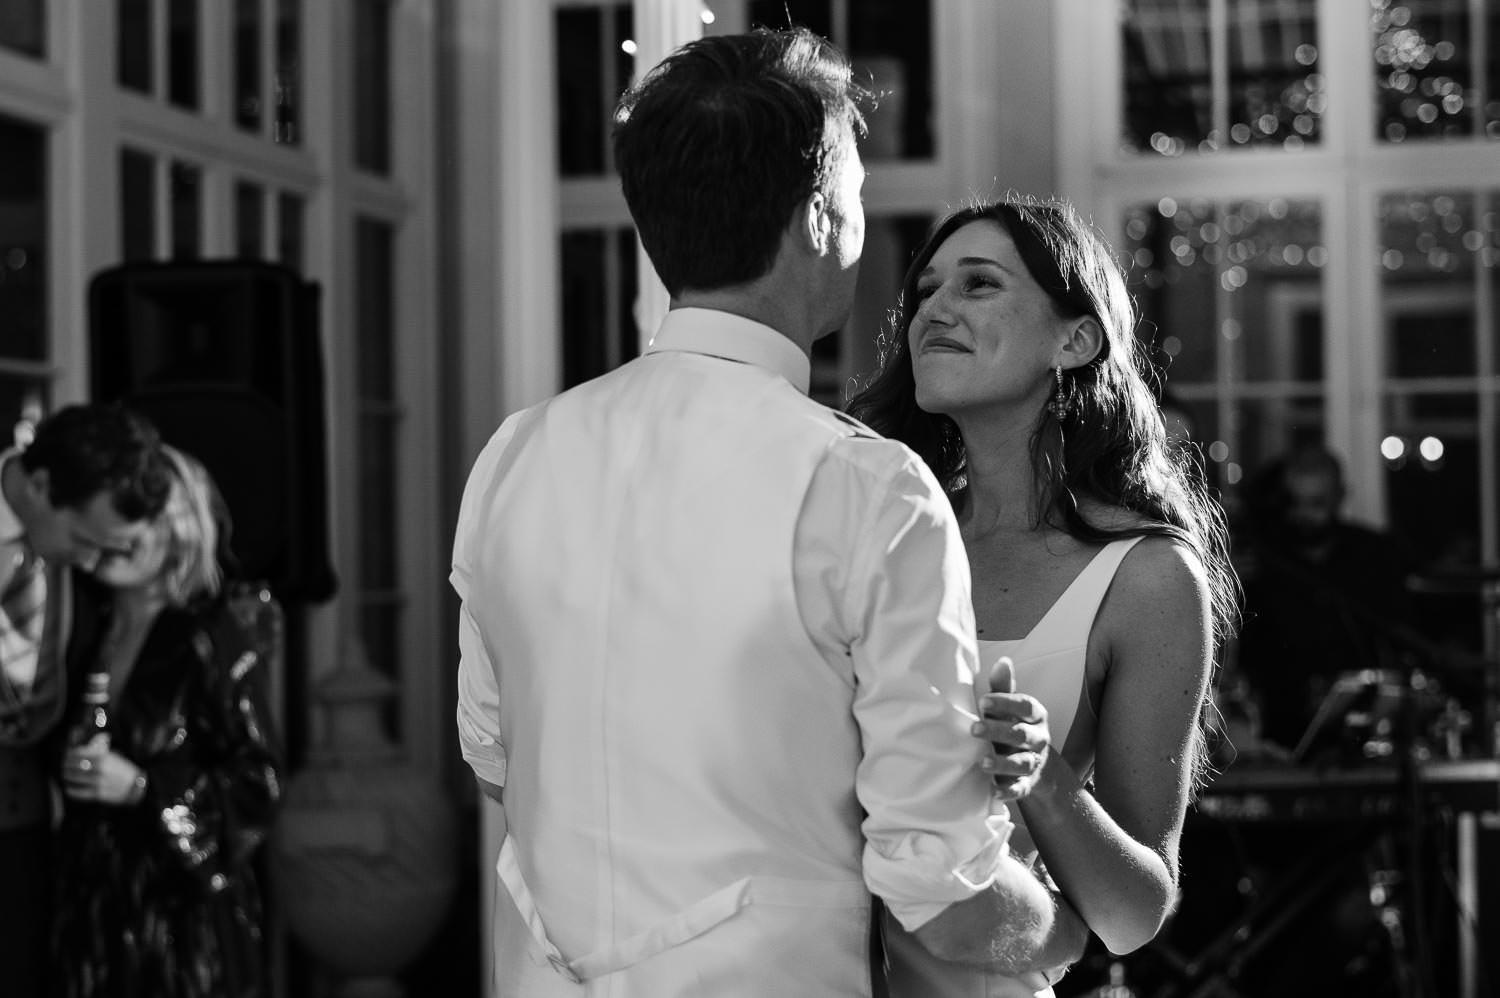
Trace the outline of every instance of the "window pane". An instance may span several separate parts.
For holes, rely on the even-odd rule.
[[[1489,108],[1479,108],[1478,74],[1474,62],[1485,27],[1495,27],[1495,16],[1471,19],[1470,5],[1443,0],[1371,0],[1371,18],[1374,78],[1377,101],[1377,137],[1392,143],[1414,138],[1458,138],[1482,132],[1500,137],[1500,117],[1492,89]],[[1486,41],[1492,47],[1496,39],[1492,33]],[[1496,72],[1492,54],[1490,73]]]
[[[563,379],[567,388],[618,367],[638,354],[639,335],[633,314],[637,283],[636,271],[637,245],[632,228],[613,230],[588,230],[564,232],[561,239],[562,303],[564,336],[563,349]]]
[[[12,359],[41,360],[48,358],[47,275],[48,240],[47,223],[47,133],[42,127],[0,116],[0,170],[0,296],[0,330],[0,356]]]
[[[257,184],[241,181],[235,184],[235,226],[237,256],[247,259],[259,259],[263,257],[265,244],[264,221],[264,208],[265,196],[263,188]]]
[[[1480,559],[1479,405],[1474,395],[1400,394],[1386,398],[1383,449],[1391,517],[1424,554],[1424,560],[1455,565],[1475,565]]]
[[[1142,0],[1129,6],[1122,29],[1125,100],[1125,145],[1129,148],[1173,157],[1191,151],[1207,152],[1226,147],[1271,145],[1294,150],[1319,140],[1326,97],[1319,61],[1315,0],[1228,0],[1224,40],[1229,63],[1224,74],[1228,92],[1215,93],[1213,57],[1214,29],[1208,4],[1183,4],[1175,0]],[[1224,108],[1223,125],[1216,120],[1216,108]]]
[[[878,365],[877,337],[886,334],[888,313],[895,304],[905,272],[932,224],[932,217],[923,215],[867,216],[866,231],[853,310],[844,330],[815,341],[810,396],[827,405],[840,408],[850,395],[851,381],[872,374]]]
[[[196,258],[202,254],[202,221],[201,168],[196,165],[181,161],[174,161],[171,166],[170,176],[171,234],[171,257],[176,258]]]
[[[283,264],[299,272],[304,269],[304,238],[303,234],[304,220],[304,200],[297,195],[282,193],[277,197],[278,225],[278,249],[277,258]]]
[[[0,46],[25,55],[40,57],[45,56],[46,10],[43,0],[9,0],[0,6]]]
[[[260,0],[235,0],[233,48],[234,63],[235,123],[244,130],[258,133],[262,119],[261,35],[262,29]]]
[[[390,401],[393,397],[393,346],[394,232],[390,224],[362,217],[356,221],[356,276],[358,300],[356,322],[358,342],[358,375],[359,396],[365,400]]]
[[[152,92],[152,45],[151,0],[117,0],[117,36],[116,40],[117,80],[121,87],[147,94]]]
[[[565,176],[600,175],[609,171],[612,160],[609,144],[610,126],[616,101],[630,81],[633,57],[621,46],[631,35],[631,7],[627,4],[612,4],[602,7],[563,7],[556,12],[558,123],[558,151],[560,172]]]
[[[199,106],[199,72],[200,54],[198,0],[170,0],[168,8],[168,45],[169,55],[168,78],[168,99],[173,105],[195,111]]]
[[[276,64],[274,82],[275,104],[275,121],[273,141],[281,144],[300,145],[300,121],[301,99],[300,85],[301,47],[301,0],[277,0],[275,47]]]
[[[356,341],[356,394],[358,399],[359,581],[362,602],[362,634],[372,666],[394,678],[398,675],[399,623],[398,563],[397,452],[400,413],[394,397],[394,313],[395,229],[387,222],[359,217],[355,223]]]
[[[855,13],[850,3],[849,36],[845,41],[857,79],[869,80],[880,95],[879,103],[868,119],[868,140],[862,145],[862,155],[871,160],[922,159],[934,156],[931,32],[932,19],[928,0],[861,0]]]
[[[1129,266],[1128,281],[1141,312],[1140,332],[1151,344],[1172,383],[1211,383],[1227,377],[1237,382],[1262,381],[1320,382],[1324,376],[1321,271],[1328,258],[1321,237],[1321,212],[1315,203],[1278,199],[1221,204],[1199,199],[1182,201],[1164,198],[1127,210],[1123,251]]]
[[[1239,0],[1230,4],[1228,34],[1229,68],[1229,138],[1232,145],[1273,145],[1295,150],[1320,139],[1320,123],[1326,100],[1323,76],[1319,71],[1314,2],[1288,3],[1283,0]]]
[[[748,6],[749,24],[779,29],[795,23],[831,40],[848,54],[858,79],[871,83],[880,96],[879,104],[869,117],[869,136],[861,151],[867,160],[918,159],[931,158],[935,152],[931,23],[933,19],[929,0],[784,0],[751,0]]]
[[[1214,136],[1208,4],[1183,4],[1175,0],[1137,0],[1123,13],[1121,30],[1124,97],[1124,141],[1127,148],[1177,156],[1187,150],[1218,147],[1223,139]]]
[[[1392,378],[1469,377],[1485,368],[1478,338],[1478,281],[1482,273],[1492,282],[1500,256],[1495,207],[1500,192],[1403,191],[1382,196],[1378,205],[1381,245],[1383,311],[1387,322],[1387,361]],[[1500,314],[1488,316],[1492,357],[1496,324]]]
[[[390,0],[362,0],[353,5],[354,35],[354,156],[356,165],[372,172],[386,174],[390,165],[390,83],[392,68],[390,56]]]
[[[833,11],[829,0],[751,0],[748,6],[748,18],[751,26],[779,29],[793,25],[802,26],[825,38],[833,38]]]
[[[155,159],[149,154],[126,148],[122,150],[120,161],[120,177],[122,257],[125,262],[152,260],[156,252],[156,202]]]

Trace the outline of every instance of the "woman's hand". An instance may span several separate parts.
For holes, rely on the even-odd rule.
[[[139,801],[145,790],[145,773],[140,767],[124,756],[108,747],[107,741],[98,735],[88,743],[68,750],[62,760],[63,794],[70,799],[118,806],[132,804]]]
[[[981,761],[981,767],[991,774],[1002,798],[1015,801],[1032,793],[1042,773],[1050,752],[1050,736],[1045,707],[1033,697],[1015,692],[1013,662],[1007,657],[1001,657],[991,675],[991,691],[980,698],[981,718],[970,728],[973,735],[991,743],[993,754]]]

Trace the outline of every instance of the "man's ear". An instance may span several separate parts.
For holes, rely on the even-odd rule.
[[[1060,365],[1066,370],[1084,366],[1099,356],[1106,342],[1105,333],[1096,318],[1087,316],[1073,322],[1067,336],[1059,347],[1054,366]]]
[[[51,506],[50,489],[50,471],[45,468],[38,468],[26,474],[26,487],[30,501]]]
[[[822,191],[814,191],[801,205],[796,215],[796,222],[799,238],[813,253],[820,256],[828,251],[832,224],[829,216],[827,200]]]

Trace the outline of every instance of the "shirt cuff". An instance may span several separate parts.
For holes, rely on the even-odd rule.
[[[505,787],[507,772],[507,756],[503,745],[494,738],[479,728],[467,716],[461,705],[457,712],[457,725],[462,756],[478,777],[495,786]]]
[[[888,857],[867,843],[864,854],[865,880],[872,892],[882,898],[892,915],[910,932],[931,920],[953,903],[965,900],[988,888],[997,877],[1000,864],[1009,855],[1008,842],[1013,827],[1007,808],[1001,803],[997,812],[985,819],[985,831],[977,851],[965,860],[957,861],[949,843],[931,834],[908,835]]]

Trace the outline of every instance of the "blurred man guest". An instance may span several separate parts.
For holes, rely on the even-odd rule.
[[[1299,446],[1267,467],[1256,480],[1252,556],[1246,570],[1246,611],[1240,646],[1240,665],[1259,703],[1263,738],[1286,749],[1296,748],[1332,686],[1341,675],[1392,667],[1410,633],[1411,609],[1405,582],[1413,566],[1405,546],[1393,535],[1344,519],[1345,485],[1340,461],[1322,445]]]
[[[158,433],[145,419],[118,406],[78,405],[62,409],[39,424],[28,448],[0,453],[0,886],[0,978],[6,998],[34,998],[42,993],[48,919],[50,801],[41,741],[58,721],[63,702],[62,643],[68,631],[69,598],[63,569],[71,565],[90,571],[107,554],[128,555],[166,499],[169,479],[159,454]]]

